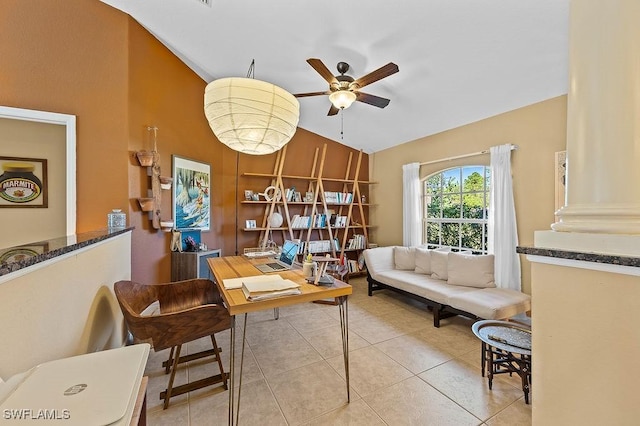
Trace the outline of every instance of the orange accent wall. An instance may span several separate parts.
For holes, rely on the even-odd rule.
[[[152,229],[147,214],[140,211],[136,198],[146,196],[149,183],[145,168],[139,167],[135,155],[136,150],[152,148],[147,126],[159,127],[157,145],[163,175],[171,175],[171,154],[210,163],[212,172],[211,193],[211,231],[202,233],[202,240],[211,248],[221,248],[226,256],[236,251],[235,202],[236,153],[220,143],[211,132],[203,112],[203,94],[206,83],[133,19],[100,1],[68,0],[62,2],[3,0],[0,4],[0,59],[0,105],[77,115],[77,233],[106,227],[106,213],[116,207],[126,212],[129,224],[135,227],[132,237],[132,279],[144,282],[168,281],[170,277],[169,234]],[[290,144],[287,163],[304,165],[315,146],[330,144],[328,151],[336,158],[354,150],[309,132],[299,129]],[[273,156],[257,157],[240,154],[238,163],[240,172],[248,170],[272,170]],[[344,164],[335,160],[327,163],[326,175],[343,176]],[[171,219],[170,191],[163,191],[162,218]],[[240,244],[254,244],[250,236],[239,234]],[[369,173],[365,155],[364,172]]]

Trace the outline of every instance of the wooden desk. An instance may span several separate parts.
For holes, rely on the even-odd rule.
[[[239,411],[246,329],[248,325],[247,320],[247,313],[268,309],[277,309],[281,307],[324,299],[333,298],[337,300],[340,313],[340,323],[342,336],[347,396],[347,402],[350,402],[349,379],[348,322],[348,306],[347,299],[352,293],[352,286],[336,279],[332,286],[318,286],[307,283],[301,269],[293,269],[278,273],[282,278],[291,280],[301,285],[301,294],[281,297],[259,301],[247,301],[241,289],[225,289],[222,281],[226,279],[259,275],[260,271],[253,264],[270,262],[270,259],[248,259],[242,256],[230,256],[226,257],[208,259],[209,266],[213,274],[215,282],[232,317],[231,325],[229,391],[229,425],[237,424]],[[235,395],[234,381],[235,377],[235,315],[245,314],[240,366],[237,405],[234,405]]]

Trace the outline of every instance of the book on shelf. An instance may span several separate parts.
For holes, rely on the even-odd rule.
[[[353,193],[341,192],[325,191],[324,196],[326,203],[331,204],[350,204],[353,200]]]
[[[365,249],[366,247],[366,240],[364,235],[360,234],[354,234],[352,238],[348,240],[347,247],[347,249]]]
[[[247,300],[252,301],[257,301],[290,295],[301,294],[300,285],[288,279],[284,279],[278,275],[268,275],[267,277],[272,278],[268,280],[242,279],[242,290]]]

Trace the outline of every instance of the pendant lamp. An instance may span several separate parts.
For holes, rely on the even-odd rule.
[[[234,150],[251,155],[263,155],[272,153],[281,149],[293,136],[296,131],[299,118],[299,102],[294,96],[283,89],[270,83],[250,78],[233,77],[215,80],[206,86],[204,98],[204,111],[213,133],[220,141]]]

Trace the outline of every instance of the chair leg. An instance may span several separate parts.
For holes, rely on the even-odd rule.
[[[171,369],[171,373],[168,384],[167,388],[164,392],[160,394],[161,400],[164,394],[164,401],[163,410],[168,408],[171,395],[173,387],[173,384],[180,356],[181,348],[182,345],[177,345],[175,348],[175,357],[173,361],[173,365]]]
[[[226,391],[228,389],[227,382],[228,377],[224,370],[220,354],[220,349],[217,344],[214,334],[212,334],[211,337],[212,342],[213,346],[213,350],[215,354],[215,358],[218,364],[220,371],[220,373],[223,379],[223,386]]]
[[[169,357],[166,361],[163,362],[162,366],[165,367],[165,374],[167,374],[169,373],[174,362],[173,363],[173,358],[175,347],[171,347]]]

